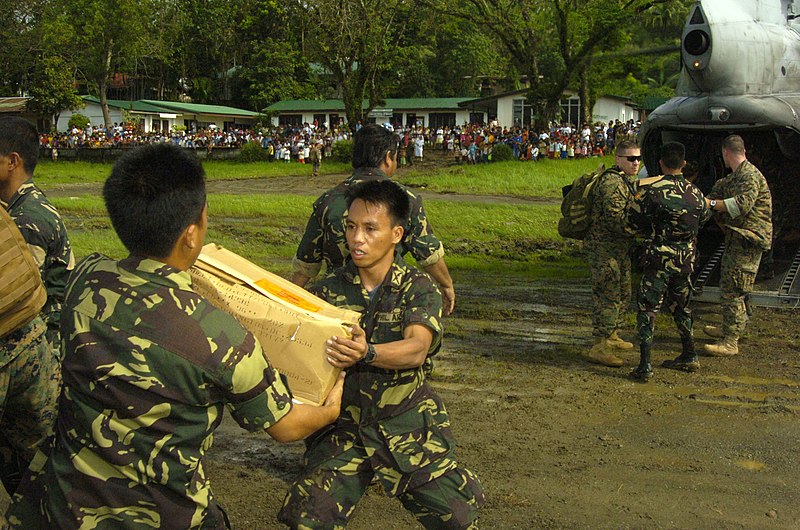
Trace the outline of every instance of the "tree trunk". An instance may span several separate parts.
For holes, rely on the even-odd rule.
[[[580,77],[580,84],[579,93],[581,109],[581,118],[583,123],[591,124],[593,123],[592,103],[589,86],[589,64],[587,60],[581,67],[579,75]],[[581,127],[582,123],[577,125]]]
[[[105,51],[105,56],[102,71],[101,78],[98,83],[98,86],[100,102],[103,114],[104,124],[106,128],[111,127],[111,122],[107,99],[108,81],[110,74],[111,68],[113,41],[110,41]]]

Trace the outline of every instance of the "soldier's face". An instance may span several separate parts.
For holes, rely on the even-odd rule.
[[[616,153],[615,158],[616,163],[625,174],[631,176],[637,174],[639,170],[641,159],[640,149],[631,149]]]
[[[356,199],[350,206],[346,223],[346,238],[351,257],[358,268],[389,267],[393,260],[395,246],[402,238],[403,228],[393,223],[385,204],[370,204],[361,199]]]

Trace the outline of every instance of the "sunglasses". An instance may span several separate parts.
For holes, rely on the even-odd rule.
[[[615,155],[624,158],[629,162],[634,162],[641,161],[643,157],[639,156],[629,156]]]

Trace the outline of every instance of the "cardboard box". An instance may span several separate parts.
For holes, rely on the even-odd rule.
[[[218,245],[212,243],[205,246],[196,263],[189,271],[193,279],[193,289],[216,306],[234,316],[257,337],[272,365],[287,377],[294,398],[309,404],[322,404],[341,371],[326,361],[325,342],[332,336],[349,336],[349,326],[359,321],[360,313],[335,307],[279,276],[262,269],[244,258]]]

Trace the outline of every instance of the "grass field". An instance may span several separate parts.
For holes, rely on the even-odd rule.
[[[561,187],[578,175],[597,166],[597,158],[583,161],[544,161],[537,163],[506,162],[486,165],[445,167],[423,171],[412,169],[401,172],[398,180],[408,185],[432,191],[479,195],[502,195],[543,198],[548,200],[507,203],[500,198],[481,201],[459,199],[457,195],[426,199],[426,209],[437,234],[445,244],[448,264],[454,272],[472,270],[495,271],[504,276],[519,274],[528,277],[583,277],[587,272],[578,257],[577,246],[560,238],[556,231]],[[306,223],[314,197],[309,195],[261,193],[245,194],[215,194],[209,195],[209,241],[221,244],[280,274],[289,274],[291,260]],[[127,253],[115,235],[100,197],[85,194],[74,197],[55,197],[50,199],[63,214],[78,259],[95,251],[119,258]],[[102,182],[110,171],[111,165],[65,162],[43,162],[37,168],[37,179],[45,190],[49,184]],[[210,178],[225,179],[267,178],[311,170],[307,165],[274,163],[242,164],[231,162],[211,161],[203,164]],[[327,164],[327,171],[348,173],[347,166]]]

